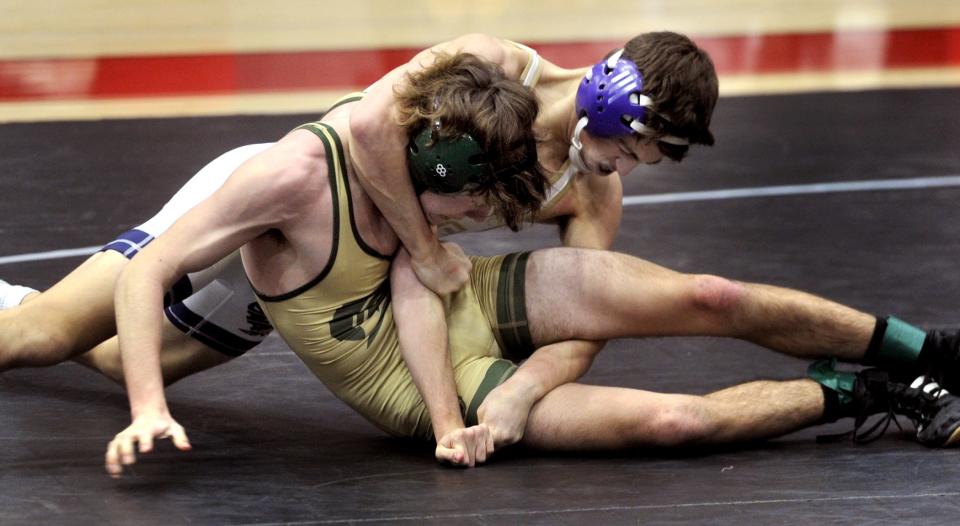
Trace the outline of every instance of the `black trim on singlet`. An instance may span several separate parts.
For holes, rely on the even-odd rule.
[[[380,259],[387,260],[392,259],[392,255],[385,255],[380,253],[368,245],[363,239],[356,225],[355,216],[348,174],[344,173],[344,187],[347,199],[350,224],[353,235],[358,245],[363,251],[369,255]],[[343,149],[338,135],[333,134],[334,140],[342,159],[343,157]]]
[[[320,115],[320,120],[324,117],[329,113],[335,109],[346,104],[358,101],[362,99],[365,93],[358,93],[358,94],[346,96],[336,101],[332,106],[327,109]]]
[[[529,328],[526,309],[525,271],[530,252],[522,252],[510,254],[504,257],[500,267],[497,287],[496,306],[497,324],[496,328],[504,357],[518,362],[528,358],[535,350]]]
[[[503,383],[513,375],[517,369],[517,365],[505,359],[499,359],[490,366],[485,374],[483,379],[475,392],[470,405],[464,412],[464,421],[467,426],[473,426],[479,424],[478,413],[478,409],[491,391],[495,388]]]
[[[302,128],[313,132],[321,141],[325,148],[328,172],[328,177],[331,190],[333,221],[333,240],[329,258],[325,266],[318,276],[301,286],[289,292],[274,296],[267,296],[254,288],[254,292],[262,301],[275,302],[284,301],[295,297],[310,289],[325,278],[333,268],[338,253],[340,220],[338,186],[334,156],[329,154],[333,149],[325,135],[309,128]],[[330,125],[319,123],[313,123],[325,129],[338,141],[338,136]],[[339,142],[337,142],[337,152],[342,163],[346,163]]]

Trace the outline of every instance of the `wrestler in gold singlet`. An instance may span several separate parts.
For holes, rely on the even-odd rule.
[[[300,288],[279,296],[258,295],[263,311],[284,339],[318,378],[337,396],[380,428],[395,435],[432,438],[432,430],[426,408],[402,359],[390,304],[389,273],[390,258],[373,250],[363,242],[356,229],[342,144],[333,129],[321,123],[312,123],[304,126],[320,138],[326,151],[328,174],[333,197],[334,231],[333,246],[328,264],[315,279]],[[502,355],[501,346],[506,343],[511,350],[527,349],[509,357],[515,360],[532,351],[526,326],[522,292],[523,272],[526,254],[475,259],[471,281],[459,292],[446,298],[451,358],[467,425],[476,424],[476,412],[487,393],[511,375],[516,366]],[[490,327],[503,327],[496,334]]]

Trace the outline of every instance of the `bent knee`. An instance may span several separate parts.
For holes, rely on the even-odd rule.
[[[704,274],[693,276],[693,302],[698,308],[707,310],[712,312],[723,313],[734,310],[741,302],[746,293],[746,289],[743,284],[717,276]]]
[[[70,357],[72,350],[72,340],[63,332],[53,327],[19,326],[4,334],[4,342],[2,346],[3,368],[18,367],[33,367],[54,365]]]

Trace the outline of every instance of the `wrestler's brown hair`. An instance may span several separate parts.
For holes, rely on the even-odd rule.
[[[672,135],[687,139],[693,144],[714,145],[714,138],[709,129],[711,117],[718,98],[718,79],[713,63],[708,54],[686,36],[671,32],[652,32],[639,35],[625,43],[623,57],[635,62],[643,78],[643,93],[652,99],[654,112],[648,112],[646,124],[662,135]],[[661,149],[665,155],[675,160],[680,160],[689,148],[660,142]]]
[[[438,53],[429,68],[407,75],[407,82],[394,90],[399,110],[399,124],[407,129],[412,137],[425,127],[441,123],[435,139],[458,137],[467,132],[478,142],[496,169],[482,180],[471,193],[483,196],[511,229],[518,230],[522,222],[530,220],[540,208],[546,194],[547,178],[536,158],[536,139],[533,128],[539,107],[532,90],[507,77],[500,66],[469,53],[448,54]],[[518,171],[509,168],[524,166],[524,160],[533,161]]]

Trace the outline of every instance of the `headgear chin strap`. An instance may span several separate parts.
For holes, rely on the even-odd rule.
[[[508,177],[533,167],[537,163],[536,144],[527,145],[526,155],[519,162],[498,168],[478,143],[469,133],[457,137],[433,139],[433,132],[440,127],[438,123],[431,127],[427,127],[416,135],[409,143],[407,154],[408,168],[418,195],[426,191],[442,194],[452,194],[476,189],[485,177]]]
[[[658,133],[646,125],[647,110],[653,106],[652,100],[642,93],[643,78],[634,61],[620,58],[624,50],[620,49],[605,60],[596,64],[587,72],[578,89],[576,97],[576,113],[581,117],[571,141],[579,156],[580,144],[579,135],[584,128],[597,137],[614,137],[626,135],[634,132],[648,136],[654,136]],[[688,145],[689,141],[679,137],[668,135],[657,138],[665,143],[677,145]]]
[[[583,129],[587,126],[588,120],[587,116],[582,116],[578,122],[574,130],[571,140],[571,144],[568,151],[568,156],[572,164],[578,171],[585,172],[589,170],[582,157],[582,143],[580,139],[580,135]]]

